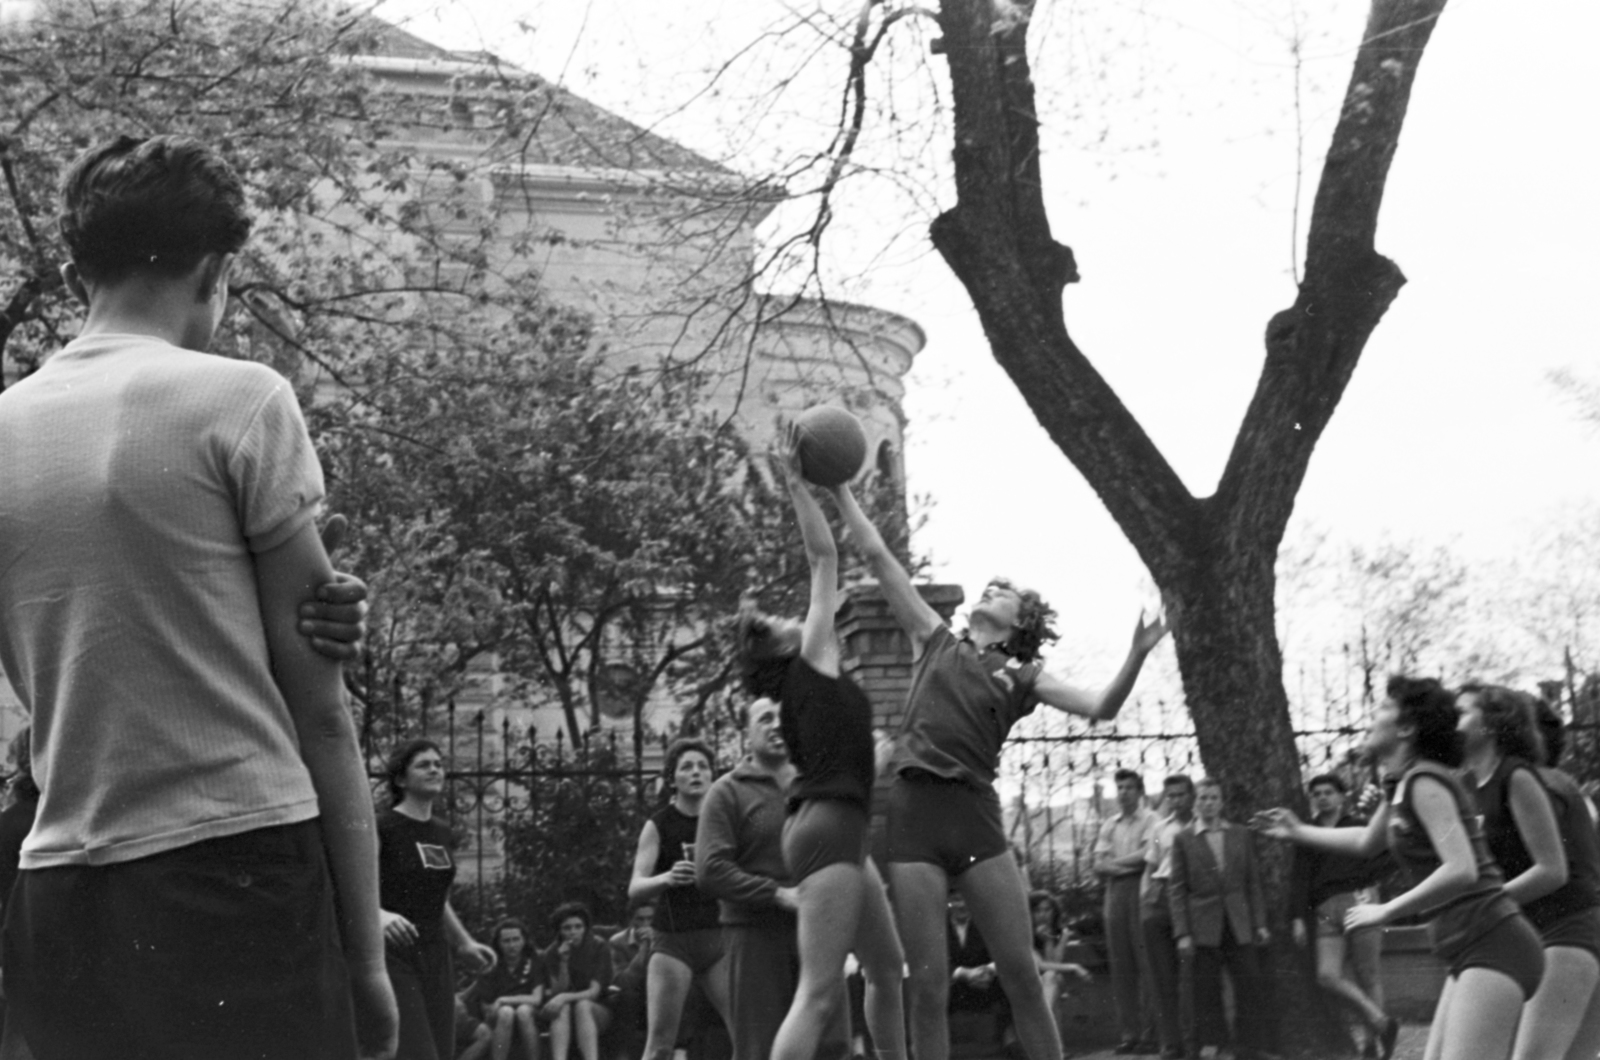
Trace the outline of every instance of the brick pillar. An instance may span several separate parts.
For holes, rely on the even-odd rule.
[[[911,681],[912,658],[909,639],[899,625],[880,586],[875,581],[848,587],[835,623],[841,646],[841,668],[866,694],[871,702],[875,727],[894,735],[900,726]],[[956,585],[933,584],[916,586],[921,596],[947,621],[965,598],[962,589]],[[880,778],[875,792],[873,822],[873,852],[883,864],[883,812],[887,778]]]

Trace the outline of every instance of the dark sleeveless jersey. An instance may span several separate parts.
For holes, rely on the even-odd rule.
[[[1520,769],[1540,781],[1540,788],[1550,798],[1550,793],[1541,776],[1524,759],[1509,757],[1501,760],[1488,780],[1479,787],[1478,798],[1484,817],[1484,829],[1489,848],[1506,879],[1515,878],[1533,865],[1533,859],[1522,839],[1509,803],[1511,778]],[[1525,905],[1522,910],[1536,928],[1542,928],[1569,914],[1594,906],[1599,902],[1591,869],[1581,872],[1574,856],[1574,841],[1569,836],[1571,827],[1561,804],[1551,796],[1551,805],[1569,862],[1569,879],[1562,887]],[[1580,839],[1587,839],[1591,853],[1595,846],[1594,827],[1581,803],[1576,807],[1583,816]]]
[[[380,905],[383,909],[403,915],[414,924],[423,939],[431,940],[443,935],[443,910],[456,874],[456,866],[451,852],[453,837],[448,827],[438,820],[420,821],[391,809],[378,815]]]
[[[781,689],[781,732],[798,775],[789,795],[790,809],[807,799],[828,798],[847,799],[867,809],[876,772],[870,700],[848,676],[830,677],[822,674],[802,658],[796,657],[790,664]]]
[[[1450,793],[1464,831],[1470,842],[1476,868],[1476,880],[1463,892],[1427,912],[1434,951],[1448,960],[1507,917],[1518,915],[1518,906],[1503,893],[1503,877],[1488,849],[1478,808],[1451,770],[1434,762],[1416,762],[1399,781],[1391,805],[1387,837],[1390,851],[1414,887],[1443,864],[1417,814],[1413,803],[1415,781],[1424,778],[1444,785]]]
[[[654,926],[657,931],[682,932],[719,927],[717,900],[701,892],[695,884],[668,887],[657,898]],[[684,859],[695,843],[698,817],[685,814],[670,803],[649,818],[655,825],[660,841],[654,874],[666,873],[677,862]],[[692,853],[686,859],[693,860]]]

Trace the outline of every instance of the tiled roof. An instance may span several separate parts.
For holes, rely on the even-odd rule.
[[[521,146],[522,161],[534,164],[629,170],[647,169],[683,173],[734,175],[732,170],[680,144],[660,136],[561,87],[533,75],[526,75],[489,53],[449,51],[394,25],[367,14],[357,28],[365,39],[362,51],[374,58],[482,63],[526,79],[518,85],[520,100],[518,119],[530,125],[534,134]],[[479,90],[493,94],[492,81]]]

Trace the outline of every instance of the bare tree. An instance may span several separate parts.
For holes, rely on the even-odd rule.
[[[1298,798],[1298,768],[1274,623],[1274,560],[1307,465],[1374,328],[1404,283],[1403,274],[1374,245],[1379,207],[1418,65],[1445,0],[1374,0],[1312,208],[1304,271],[1295,303],[1267,322],[1263,372],[1215,494],[1196,498],[1069,334],[1062,304],[1063,287],[1079,278],[1072,250],[1054,239],[1045,207],[1036,102],[1026,47],[1031,5],[988,0],[942,0],[937,17],[951,82],[956,204],[933,221],[932,242],[970,294],[994,354],[1053,441],[1095,489],[1166,595],[1178,624],[1175,638],[1185,691],[1206,768],[1223,779],[1231,804],[1242,807]]]

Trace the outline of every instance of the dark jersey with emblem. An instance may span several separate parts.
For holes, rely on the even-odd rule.
[[[696,884],[667,887],[658,897],[654,925],[656,930],[674,933],[717,928],[719,924],[719,908],[717,900],[701,891]],[[670,803],[649,818],[656,826],[659,839],[658,856],[653,872],[659,874],[669,871],[676,862],[685,858],[685,852],[693,849],[699,818],[685,814]]]
[[[1433,762],[1417,762],[1401,777],[1392,797],[1387,837],[1390,851],[1415,887],[1443,864],[1413,806],[1415,784],[1421,777],[1442,784],[1450,793],[1462,828],[1470,843],[1476,867],[1476,880],[1462,892],[1424,914],[1431,918],[1429,927],[1435,953],[1449,960],[1504,919],[1520,914],[1517,905],[1503,893],[1503,877],[1488,849],[1478,808],[1450,770]]]
[[[780,724],[784,741],[799,774],[790,792],[790,809],[807,799],[830,798],[847,800],[868,809],[876,772],[870,701],[857,685],[846,676],[828,677],[798,656],[790,664],[782,686]]]
[[[1022,663],[995,647],[981,650],[967,637],[958,637],[944,624],[932,633],[913,669],[912,683],[891,769],[897,773],[914,768],[984,789],[991,788],[997,772],[1000,750],[1011,727],[1038,704],[1033,688],[1041,670],[1037,662]]]
[[[453,838],[448,826],[435,820],[419,821],[390,808],[378,816],[380,906],[384,909],[404,916],[414,924],[423,940],[431,940],[443,935],[442,915],[456,871],[451,849]]]
[[[1533,859],[1523,841],[1509,802],[1512,775],[1521,769],[1538,779],[1550,802],[1569,862],[1568,881],[1553,892],[1527,903],[1522,910],[1536,928],[1542,928],[1570,914],[1595,906],[1597,902],[1593,878],[1580,868],[1574,850],[1572,815],[1566,812],[1566,802],[1554,798],[1541,777],[1523,758],[1503,758],[1486,782],[1480,785],[1478,797],[1484,816],[1484,828],[1490,850],[1506,879],[1514,879],[1533,865]],[[1594,847],[1594,828],[1584,808],[1579,805],[1582,818],[1579,841],[1586,840],[1590,852]]]

